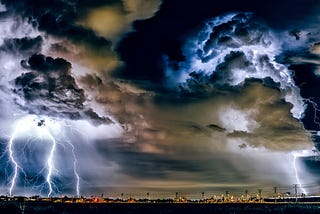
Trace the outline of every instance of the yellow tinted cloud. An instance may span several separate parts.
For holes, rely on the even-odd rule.
[[[151,17],[158,8],[160,4],[160,0],[124,0],[118,4],[100,7],[89,10],[88,14],[81,20],[80,19],[80,24],[95,31],[100,35],[112,40],[113,42],[117,42],[123,34],[131,30],[131,23],[138,19],[143,19]]]
[[[151,17],[157,10],[160,4],[160,1],[158,0],[123,0],[123,3],[125,10],[129,12],[129,17],[131,20],[138,19],[143,19]]]
[[[80,24],[84,25],[84,26],[92,29],[102,36],[104,36],[110,38],[114,38],[120,35],[127,27],[127,21],[123,11],[122,12],[120,7],[116,6],[107,6],[105,7],[97,8],[90,11],[85,19],[80,22]]]

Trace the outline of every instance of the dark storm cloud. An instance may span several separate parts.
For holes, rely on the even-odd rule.
[[[25,56],[29,56],[35,53],[39,53],[40,52],[42,48],[43,40],[41,36],[38,36],[34,38],[25,37],[23,38],[8,38],[4,40],[4,44],[0,47],[0,51],[7,52],[17,55],[23,54],[21,55]]]
[[[176,122],[178,126],[180,126],[189,131],[190,133],[195,134],[202,134],[208,136],[212,136],[213,132],[225,132],[226,130],[225,128],[218,126],[220,125],[213,124],[205,125],[199,124],[195,122],[191,121],[179,121],[181,122]]]
[[[239,179],[243,179],[247,177],[245,174],[241,173],[238,168],[228,161],[224,161],[226,154],[215,154],[214,157],[206,156],[208,154],[203,154],[204,158],[200,161],[196,153],[194,154],[190,151],[190,158],[182,158],[178,153],[176,156],[172,155],[168,155],[147,153],[142,153],[138,148],[133,145],[123,143],[113,139],[111,139],[107,143],[97,142],[98,149],[105,154],[105,158],[109,161],[113,161],[119,164],[121,172],[138,179],[149,180],[165,179],[182,180],[195,179],[195,176],[199,176],[198,180],[205,182],[209,180],[216,182],[224,182],[233,180],[232,176],[226,176],[226,174],[230,173]],[[223,172],[222,168],[227,168],[231,170],[227,172]]]
[[[320,102],[320,96],[318,92],[320,89],[320,75],[316,73],[317,65],[311,64],[307,63],[309,64],[292,65],[290,68],[295,71],[295,81],[299,87],[301,91],[301,95],[305,100],[307,104],[307,108],[303,117],[302,121],[306,129],[311,130],[320,130],[319,108]]]
[[[77,43],[83,43],[92,48],[100,48],[110,49],[111,45],[111,41],[115,35],[103,33],[104,31],[103,27],[98,27],[98,31],[95,27],[100,25],[101,22],[105,29],[115,28],[110,31],[115,31],[119,33],[115,34],[120,37],[122,33],[127,31],[132,22],[137,19],[142,19],[152,15],[157,8],[160,0],[155,0],[151,1],[147,0],[96,0],[92,1],[88,0],[54,0],[50,1],[30,0],[26,0],[22,1],[18,0],[5,0],[1,2],[6,5],[7,10],[25,18],[30,23],[41,31],[43,31],[49,34],[70,40]],[[90,15],[94,14],[96,10],[101,11],[102,17],[95,17],[90,21]],[[89,24],[85,22],[89,16],[89,20]],[[107,11],[102,10],[107,8]]]
[[[259,44],[267,50],[270,44],[261,39],[267,31],[264,26],[291,29],[290,24],[302,18],[316,6],[315,1],[271,1],[202,0],[196,1],[174,0],[164,0],[160,9],[153,18],[133,23],[134,31],[126,35],[117,50],[126,65],[119,76],[127,79],[116,79],[107,72],[118,66],[108,65],[119,61],[112,50],[110,41],[120,40],[125,32],[131,31],[131,21],[152,16],[156,3],[141,12],[149,11],[147,15],[139,13],[145,3],[158,1],[138,0],[55,0],[51,1],[31,0],[2,0],[9,10],[17,16],[22,16],[45,36],[41,38],[8,39],[2,47],[4,52],[24,53],[22,64],[23,73],[12,81],[17,103],[26,112],[51,116],[90,120],[93,124],[110,123],[110,119],[99,115],[95,110],[86,106],[91,104],[110,115],[121,124],[124,133],[114,135],[103,125],[96,133],[79,121],[75,121],[76,126],[88,134],[88,138],[97,135],[90,144],[94,149],[88,150],[81,143],[82,133],[71,134],[69,138],[75,142],[75,152],[86,153],[87,159],[79,158],[79,168],[87,173],[80,175],[84,182],[89,181],[94,186],[110,184],[108,179],[113,176],[115,185],[130,185],[130,181],[137,181],[137,188],[145,188],[145,183],[140,180],[152,181],[162,178],[165,184],[159,187],[170,185],[174,180],[179,185],[181,181],[187,181],[192,185],[202,182],[206,184],[241,183],[246,185],[253,182],[262,183],[267,180],[274,181],[292,174],[282,171],[281,166],[291,166],[286,159],[292,151],[310,148],[309,136],[297,119],[293,118],[290,112],[292,105],[284,101],[280,83],[269,77],[262,78],[258,82],[255,78],[247,79],[238,85],[229,85],[235,74],[243,77],[244,73],[231,71],[240,68],[249,75],[256,71],[254,65],[275,73],[279,73],[271,58],[262,54],[253,61],[241,50],[232,51],[224,56],[214,72],[203,73],[201,69],[195,69],[190,72],[186,83],[180,85],[180,93],[169,91],[164,84],[166,67],[172,68],[173,76],[188,63],[189,56],[184,50],[187,42],[205,23],[208,19],[234,11],[244,12],[227,23],[216,27],[204,48],[206,52],[213,51],[209,56],[198,51],[195,56],[200,56],[203,63],[212,59],[217,46],[223,49]],[[41,54],[41,46],[46,42],[50,43],[49,53]],[[271,155],[264,159],[261,150],[266,150]],[[249,18],[248,11],[254,13],[254,21]],[[134,6],[131,13],[126,4]],[[278,159],[273,158],[274,153],[279,153]],[[72,74],[77,72],[78,79]],[[260,24],[263,19],[267,24]],[[292,6],[291,10],[287,9],[288,5]]]
[[[304,99],[307,106],[305,111],[304,116],[301,120],[307,130],[315,131],[320,130],[319,108],[320,104],[320,97],[318,92],[320,89],[320,56],[318,50],[319,44],[314,41],[319,41],[320,41],[320,37],[316,40],[316,36],[310,40],[311,35],[308,35],[307,40],[306,47],[300,48],[297,50],[291,50],[283,52],[279,57],[279,61],[289,63],[291,64],[289,68],[294,72],[294,79],[295,83],[299,86],[301,95]],[[318,133],[314,133],[311,135],[315,135]],[[317,141],[314,142],[317,144]]]
[[[85,116],[83,117],[90,119],[94,124],[95,125],[110,123],[112,123],[112,120],[110,118],[103,116],[98,115],[94,110],[90,108],[90,109],[85,110],[84,113]]]
[[[182,46],[187,35],[197,29],[205,21],[216,16],[234,11],[247,12],[252,12],[264,21],[270,26],[280,29],[288,29],[297,27],[298,23],[303,24],[313,16],[317,7],[319,6],[319,1],[315,0],[300,1],[300,0],[291,1],[287,0],[281,1],[272,0],[266,1],[262,0],[256,1],[246,0],[242,1],[232,0],[221,1],[205,0],[194,1],[174,0],[164,0],[161,6],[161,10],[153,17],[147,20],[134,22],[135,32],[130,33],[121,43],[118,48],[121,57],[127,64],[127,69],[122,73],[125,77],[130,78],[149,80],[159,83],[165,79],[163,56],[167,56],[170,62],[172,67],[178,66],[180,62],[186,60],[182,50]],[[219,39],[222,44],[233,44],[229,37]],[[290,5],[290,10],[287,6]]]
[[[168,70],[166,73],[169,87],[174,88],[177,84],[182,95],[205,98],[214,94],[221,94],[226,93],[226,90],[238,90],[243,84],[246,79],[261,79],[266,86],[273,87],[284,90],[290,87],[290,73],[285,66],[279,64],[274,61],[274,56],[277,51],[275,47],[277,43],[273,37],[272,33],[251,13],[239,13],[237,14],[230,14],[209,20],[196,36],[190,38],[183,50],[186,59],[177,66],[172,66],[172,62],[168,62]],[[281,76],[281,72],[287,74],[287,76]]]
[[[14,80],[14,84],[15,88],[13,90],[23,101],[17,98],[17,103],[24,109],[33,114],[47,115],[57,117],[63,117],[65,116],[71,119],[80,119],[85,118],[90,119],[96,123],[107,123],[112,122],[107,118],[101,117],[91,109],[88,109],[83,105],[86,100],[85,94],[83,89],[79,88],[71,74],[72,65],[64,59],[60,58],[54,58],[38,54],[34,54],[27,60],[23,60],[20,65],[29,72],[23,73]]]
[[[215,124],[210,124],[206,126],[206,127],[211,129],[215,131],[223,132],[227,130],[226,129],[219,126]]]
[[[84,91],[77,86],[73,77],[70,74],[71,64],[62,58],[56,58],[56,59],[37,54],[32,56],[27,60],[21,62],[22,67],[31,71],[23,74],[15,79],[15,87],[14,92],[24,99],[28,104],[24,106],[30,110],[28,111],[40,111],[31,113],[43,114],[47,111],[53,114],[63,112],[74,116],[71,117],[78,117],[79,112],[78,111],[83,109],[83,103],[85,99]],[[50,106],[54,106],[54,108],[50,110]],[[36,102],[37,106],[33,106]]]
[[[312,136],[311,137],[313,141],[315,144],[316,149],[319,151],[320,151],[320,137],[317,132],[312,132]]]
[[[8,10],[29,20],[29,22],[40,30],[52,35],[60,37],[69,39],[75,42],[85,43],[91,45],[95,47],[101,47],[110,48],[111,42],[105,38],[97,35],[93,30],[85,28],[81,26],[76,23],[79,16],[78,10],[82,9],[81,8],[81,2],[75,1],[56,0],[50,1],[28,0],[23,1],[17,0],[5,0],[1,2],[5,4]]]
[[[186,122],[179,124],[185,127],[186,129],[190,131],[190,133],[197,134],[201,134],[210,135],[210,130],[203,126],[194,122],[190,121],[186,121]]]

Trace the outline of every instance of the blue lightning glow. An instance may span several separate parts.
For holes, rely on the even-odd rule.
[[[29,124],[24,122],[23,120],[22,120],[18,122],[12,135],[9,141],[8,146],[9,158],[13,166],[13,174],[11,179],[9,191],[9,195],[12,196],[12,192],[15,186],[18,174],[19,168],[24,174],[24,171],[22,167],[20,166],[19,165],[15,157],[14,149],[13,147],[15,138],[21,133],[22,133],[28,130],[29,128]]]
[[[295,173],[296,183],[297,181],[298,186],[301,190],[304,195],[308,195],[307,194],[306,190],[302,187],[302,183],[301,183],[299,175],[297,166],[296,165],[296,160],[298,156],[299,158],[299,155],[295,153],[293,153],[293,166]]]
[[[13,174],[11,181],[11,184],[9,190],[9,195],[12,196],[12,191],[15,185],[17,177],[18,172],[18,168],[20,168],[21,170],[21,168],[18,164],[14,157],[13,146],[14,140],[16,133],[14,132],[9,142],[8,148],[10,160],[12,162],[13,166],[14,169]]]
[[[52,146],[50,152],[50,154],[47,161],[48,168],[48,172],[46,180],[48,184],[49,188],[48,197],[52,194],[52,179],[51,179],[53,168],[54,170],[54,163],[53,158],[56,146],[56,142],[53,136],[48,132],[47,134],[52,141]]]
[[[318,108],[318,104],[312,100],[314,98],[310,98],[308,99],[304,99],[304,101],[312,106],[314,111],[314,123],[318,125],[319,128],[320,126],[320,122],[318,121],[320,121],[318,116],[318,112],[320,112],[320,109]]]
[[[72,150],[73,160],[73,169],[76,179],[76,193],[79,198],[80,195],[80,177],[77,170],[77,165],[78,161],[75,154],[75,149],[73,144],[68,141],[66,142],[71,146]]]
[[[57,185],[53,182],[53,177],[57,175],[59,171],[56,169],[55,162],[55,157],[57,150],[58,143],[55,136],[61,132],[61,126],[65,126],[64,121],[60,121],[51,119],[46,117],[42,117],[34,115],[31,115],[24,117],[17,122],[15,126],[7,147],[8,157],[13,169],[12,175],[10,176],[10,180],[9,195],[12,196],[18,179],[19,179],[19,173],[23,173],[25,176],[25,182],[26,180],[26,174],[21,164],[18,160],[17,152],[14,146],[15,140],[19,137],[24,137],[30,135],[34,138],[39,138],[43,141],[44,140],[48,140],[51,142],[51,146],[49,148],[49,152],[46,158],[46,164],[44,168],[47,172],[45,179],[46,185],[48,188],[47,196],[50,197],[54,193],[54,189]],[[73,170],[75,178],[75,187],[77,196],[81,195],[80,194],[80,178],[79,174],[77,170],[77,165],[78,161],[75,152],[75,148],[73,144],[69,141],[65,139],[65,143],[70,146],[72,154],[73,162]],[[59,143],[59,145],[65,146],[64,145]],[[41,185],[44,186],[45,182]]]
[[[303,184],[300,177],[299,172],[299,168],[297,164],[297,159],[300,157],[308,157],[312,155],[312,150],[301,150],[303,151],[298,151],[292,152],[293,158],[293,168],[295,173],[295,177],[296,183],[301,190],[301,192],[305,195],[307,195],[307,191],[306,190],[303,186]]]

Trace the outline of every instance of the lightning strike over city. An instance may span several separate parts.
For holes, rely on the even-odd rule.
[[[110,201],[125,202],[138,201],[149,202],[153,199],[172,198],[172,202],[186,202],[193,199],[203,202],[285,202],[320,201],[320,31],[319,22],[320,2],[315,0],[295,1],[261,0],[257,1],[215,0],[41,0],[0,0],[0,213],[2,197],[9,201],[19,201],[23,196],[30,201],[42,201],[94,203]]]

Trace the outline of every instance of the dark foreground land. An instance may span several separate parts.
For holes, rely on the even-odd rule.
[[[98,213],[135,214],[154,214],[189,213],[194,213],[198,214],[205,213],[224,213],[231,214],[238,213],[242,214],[251,213],[263,214],[268,213],[277,213],[281,214],[288,213],[297,213],[301,214],[305,213],[312,214],[320,213],[320,203],[284,203],[280,204],[262,203],[226,203],[216,204],[194,203],[132,203],[134,204],[126,203],[103,203],[99,204],[89,203],[69,203],[71,204],[63,203],[41,202],[27,202],[21,203],[1,202],[0,205],[0,214],[11,213],[9,214],[22,213],[29,214],[33,213],[54,214],[52,213],[66,214],[85,213],[94,214]]]

